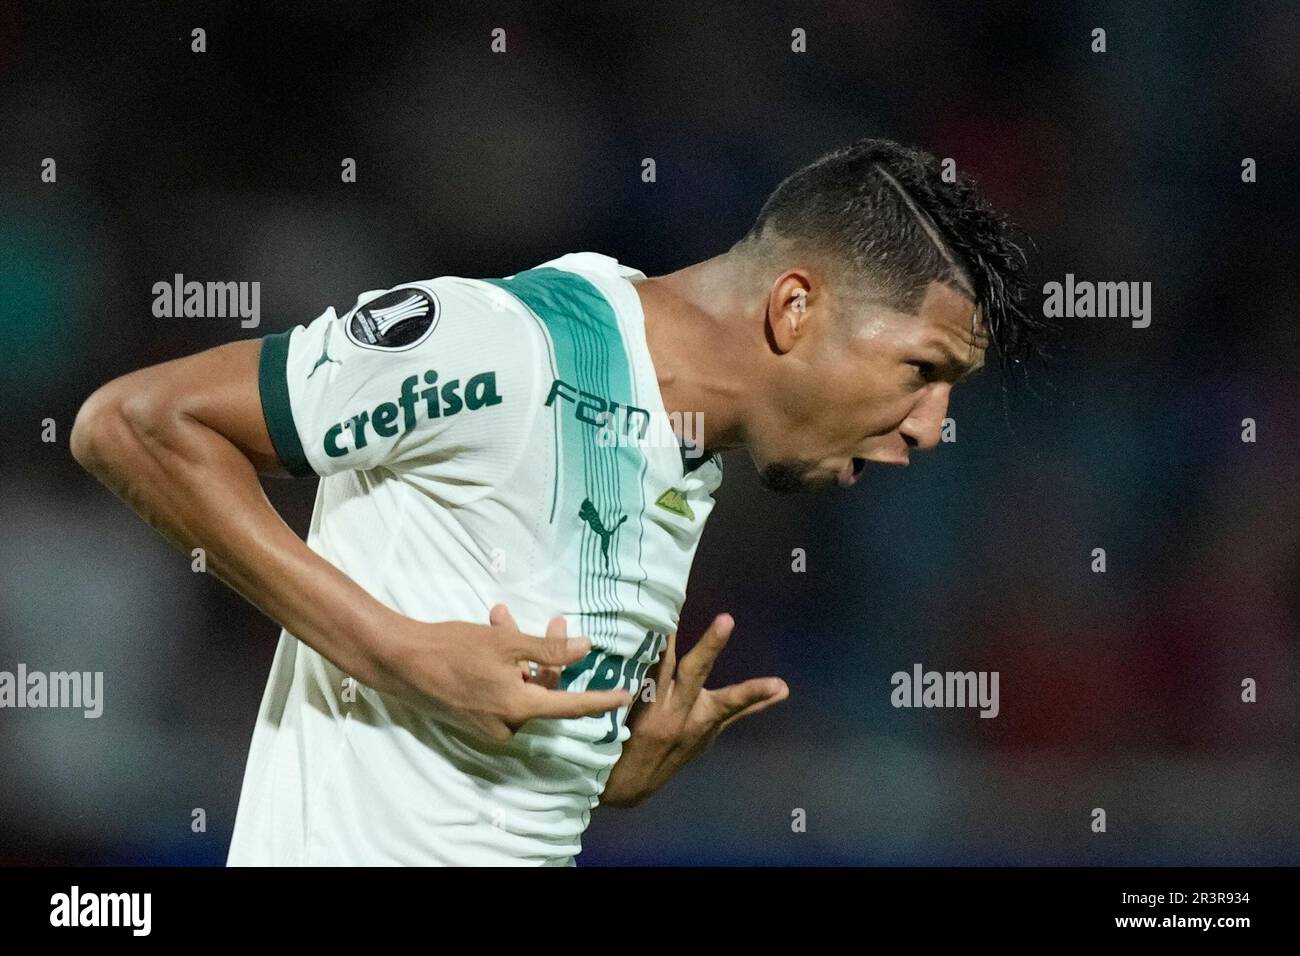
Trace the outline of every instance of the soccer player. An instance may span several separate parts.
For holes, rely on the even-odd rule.
[[[655,279],[597,253],[570,254],[504,279],[433,278],[361,295],[353,308],[260,340],[240,341],[127,375],[99,388],[80,410],[71,439],[75,458],[181,548],[205,547],[213,571],[283,626],[250,748],[229,864],[571,864],[596,803],[633,804],[655,790],[731,722],[785,699],[789,689],[775,677],[711,691],[702,686],[734,623],[723,614],[679,663],[673,646],[689,569],[721,477],[720,450],[746,448],[768,486],[785,493],[856,482],[868,462],[905,465],[912,451],[936,446],[953,385],[980,366],[989,342],[1011,363],[1026,355],[1040,324],[1022,310],[1025,259],[1007,227],[965,179],[947,183],[935,158],[882,140],[863,140],[800,169],[774,190],[748,234],[722,255]],[[321,477],[306,544],[283,523],[262,492],[257,473]],[[661,440],[698,416],[704,428],[692,441]]]

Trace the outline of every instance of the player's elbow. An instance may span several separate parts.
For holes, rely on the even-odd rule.
[[[109,444],[108,434],[120,423],[120,409],[112,382],[96,390],[80,407],[74,422],[69,441],[72,456],[85,470],[95,473],[99,470],[105,457],[104,453]]]
[[[70,438],[70,450],[75,460],[94,475],[101,476],[121,456],[147,435],[163,436],[177,416],[167,399],[147,376],[137,373],[111,381],[97,389],[82,405],[75,419]]]

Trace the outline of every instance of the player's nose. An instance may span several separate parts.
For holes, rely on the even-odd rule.
[[[908,446],[928,450],[933,448],[939,443],[947,410],[949,389],[946,383],[941,383],[926,395],[913,409],[900,425],[899,430]]]

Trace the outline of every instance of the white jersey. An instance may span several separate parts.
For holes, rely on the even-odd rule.
[[[416,620],[486,622],[492,605],[506,603],[522,631],[541,636],[550,617],[563,613],[571,634],[591,638],[593,651],[561,676],[567,690],[626,688],[634,694],[677,625],[690,566],[722,472],[717,458],[689,460],[668,436],[671,432],[646,341],[640,300],[629,279],[645,276],[605,256],[578,252],[501,281],[443,277],[364,294],[344,317],[330,309],[309,325],[264,339],[259,379],[266,420],[279,457],[293,474],[321,476],[307,543],[387,606]],[[361,864],[570,864],[626,737],[626,709],[592,718],[530,721],[506,744],[471,735],[349,679],[347,675],[285,630],[281,635],[254,731],[229,858],[230,865]]]

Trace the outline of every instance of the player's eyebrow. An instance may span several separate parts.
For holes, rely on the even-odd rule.
[[[963,363],[961,367],[963,369],[957,379],[958,382],[965,381],[974,375],[982,369],[984,365],[982,357],[978,363]]]
[[[982,354],[976,362],[975,357],[977,349],[983,350],[984,345],[977,337],[963,343],[968,346],[966,358],[962,358],[950,343],[956,340],[957,336],[946,336],[942,339],[934,341],[934,349],[943,356],[942,367],[956,377],[956,382],[964,381],[980,370],[984,364]]]
[[[962,363],[964,370],[957,381],[963,381],[982,369],[984,365],[983,353],[987,351],[990,341],[988,334],[980,325],[980,310],[978,305],[974,305],[971,312],[970,327],[967,333],[968,358]],[[977,364],[973,359],[977,350],[981,353]]]
[[[937,350],[944,356],[940,366],[958,382],[964,381],[980,370],[983,366],[982,360],[977,363],[961,359],[951,350],[946,347],[941,347]]]

